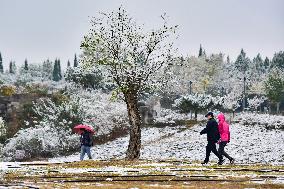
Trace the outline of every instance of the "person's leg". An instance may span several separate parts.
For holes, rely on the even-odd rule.
[[[212,146],[210,142],[209,141],[206,147],[206,157],[204,161],[205,163],[209,162],[209,159],[211,151]]]
[[[219,145],[218,153],[221,157],[222,160],[223,158],[224,152],[224,148],[226,144],[225,142],[221,142]]]
[[[80,160],[82,161],[84,159],[85,153],[85,146],[83,144],[81,147]]]
[[[218,152],[216,148],[216,144],[213,142],[211,145],[211,150],[219,159],[219,161],[222,160],[222,157]]]
[[[228,159],[231,161],[233,158],[226,153],[224,149],[227,144],[227,142],[222,142],[223,144],[222,143],[223,148],[222,151],[222,155],[223,155]]]
[[[92,158],[90,150],[91,147],[87,146],[89,147],[86,147],[86,152],[88,156],[89,159],[93,159]]]

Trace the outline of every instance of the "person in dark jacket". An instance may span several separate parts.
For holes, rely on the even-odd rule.
[[[208,120],[206,127],[200,132],[201,136],[203,134],[207,134],[207,139],[208,143],[206,147],[206,157],[203,163],[201,164],[207,164],[209,161],[209,159],[211,151],[217,156],[219,160],[218,164],[221,165],[224,161],[222,158],[222,157],[218,152],[216,148],[216,144],[220,138],[220,135],[218,129],[218,124],[214,118],[214,114],[212,112],[208,112],[205,116]]]
[[[92,137],[91,133],[84,129],[81,129],[82,133],[80,138],[81,146],[80,160],[82,161],[83,160],[86,153],[87,153],[87,154],[89,158],[89,159],[93,159],[92,158],[91,154],[90,149],[93,144]]]

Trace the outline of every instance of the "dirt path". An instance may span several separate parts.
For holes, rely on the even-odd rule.
[[[5,169],[2,170],[3,176],[3,180],[0,186],[10,188],[17,186],[21,188],[111,188],[139,188],[143,189],[154,188],[236,188],[284,188],[284,166],[262,165],[232,165],[217,166],[213,164],[209,166],[202,166],[198,163],[187,162],[168,160],[170,161],[149,161],[145,160],[130,162],[121,160],[103,161],[91,161],[59,163],[46,163],[42,162],[38,163],[7,164]]]

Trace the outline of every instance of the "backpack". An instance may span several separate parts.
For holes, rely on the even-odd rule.
[[[81,139],[80,137],[81,145],[88,146],[92,146],[91,141],[91,137],[89,132],[85,132],[81,134]]]

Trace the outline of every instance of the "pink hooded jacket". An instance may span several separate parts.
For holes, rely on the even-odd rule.
[[[225,121],[225,117],[224,114],[220,113],[218,116],[219,124],[218,123],[218,128],[220,135],[221,141],[229,142],[230,140],[230,135],[229,124]]]

